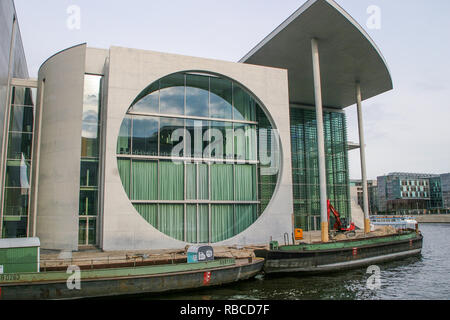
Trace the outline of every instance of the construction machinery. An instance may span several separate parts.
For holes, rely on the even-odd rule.
[[[331,231],[330,229],[330,235],[331,237],[335,237],[338,233],[342,233],[346,235],[348,238],[357,236],[356,235],[356,228],[354,223],[347,224],[347,222],[345,218],[341,218],[339,212],[331,205],[331,201],[327,199],[327,202],[328,222],[330,223],[330,213],[332,213],[333,214],[335,218],[335,222]]]

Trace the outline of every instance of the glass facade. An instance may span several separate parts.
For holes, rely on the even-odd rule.
[[[306,231],[313,230],[320,230],[320,202],[317,136],[317,128],[315,110],[297,108],[290,108],[292,161],[293,191],[295,226]],[[332,204],[342,217],[350,218],[350,198],[348,170],[348,159],[345,114],[340,112],[324,112],[324,128],[326,163],[327,193]],[[330,225],[335,224],[332,220]]]
[[[278,170],[266,170],[273,164],[261,160],[258,151],[260,146],[279,156],[271,136],[274,130],[258,103],[247,91],[234,81],[203,73],[176,73],[163,78],[147,87],[134,101],[122,123],[117,144],[117,154],[118,168],[124,189],[135,208],[148,223],[172,238],[192,243],[207,243],[225,240],[243,231],[256,221],[271,199],[277,182]]]
[[[17,86],[12,86],[8,128],[7,155],[5,170],[5,177],[3,193],[2,221],[2,238],[19,238],[28,236],[28,230],[30,199],[31,180],[33,137],[33,133],[35,122],[35,114],[36,88],[29,88]]]
[[[101,103],[101,90],[102,76],[92,75],[85,75],[83,112],[82,119],[81,153],[80,176],[79,213],[79,245],[97,245],[96,231],[99,212],[99,158],[101,122],[100,123]]]

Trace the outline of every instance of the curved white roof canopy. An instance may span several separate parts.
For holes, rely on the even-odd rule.
[[[313,79],[311,39],[316,38],[319,44],[319,49],[322,85],[323,106],[342,109],[356,103],[355,92],[355,82],[360,81],[363,101],[393,88],[391,76],[385,61],[380,51],[368,35],[355,20],[332,0],[309,0],[243,58],[238,62],[288,69],[290,103],[296,104],[315,105]]]

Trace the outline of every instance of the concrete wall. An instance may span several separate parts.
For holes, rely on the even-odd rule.
[[[103,250],[166,248],[183,248],[186,243],[168,237],[147,223],[134,208],[124,191],[117,167],[116,150],[118,134],[123,118],[132,102],[141,91],[151,83],[169,74],[182,71],[206,71],[223,75],[239,82],[257,96],[268,110],[281,137],[282,163],[278,187],[271,202],[258,220],[245,231],[228,240],[216,244],[219,245],[244,244],[266,244],[271,239],[282,241],[284,232],[292,233],[292,217],[293,209],[292,198],[290,133],[287,71],[278,69],[169,54],[114,47],[110,48],[107,107],[107,121],[105,147],[105,176],[103,230]]]
[[[38,178],[39,186],[37,200],[37,235],[40,239],[42,248],[49,249],[57,249],[78,250],[78,211],[80,180],[80,164],[84,78],[86,59],[86,45],[80,45],[61,52],[48,59],[39,70],[39,83],[45,80],[44,90],[42,99],[43,103],[38,105],[38,112],[37,116],[42,118],[40,137],[40,152],[33,165],[38,166]]]

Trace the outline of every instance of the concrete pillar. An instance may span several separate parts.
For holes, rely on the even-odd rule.
[[[360,146],[361,171],[362,178],[363,200],[363,208],[365,221],[364,225],[364,229],[365,233],[371,232],[370,231],[369,204],[368,197],[367,177],[366,170],[365,148],[364,129],[363,125],[362,108],[362,100],[360,84],[358,81],[356,84],[356,93],[357,107],[358,123]]]
[[[316,115],[317,129],[318,156],[319,158],[319,172],[320,194],[321,229],[321,238],[324,243],[329,241],[328,231],[329,227],[328,226],[327,201],[328,200],[327,193],[326,175],[325,156],[324,136],[323,117],[323,113],[322,96],[321,85],[320,62],[318,44],[317,39],[311,39],[312,49],[313,68],[314,78],[315,104]]]

